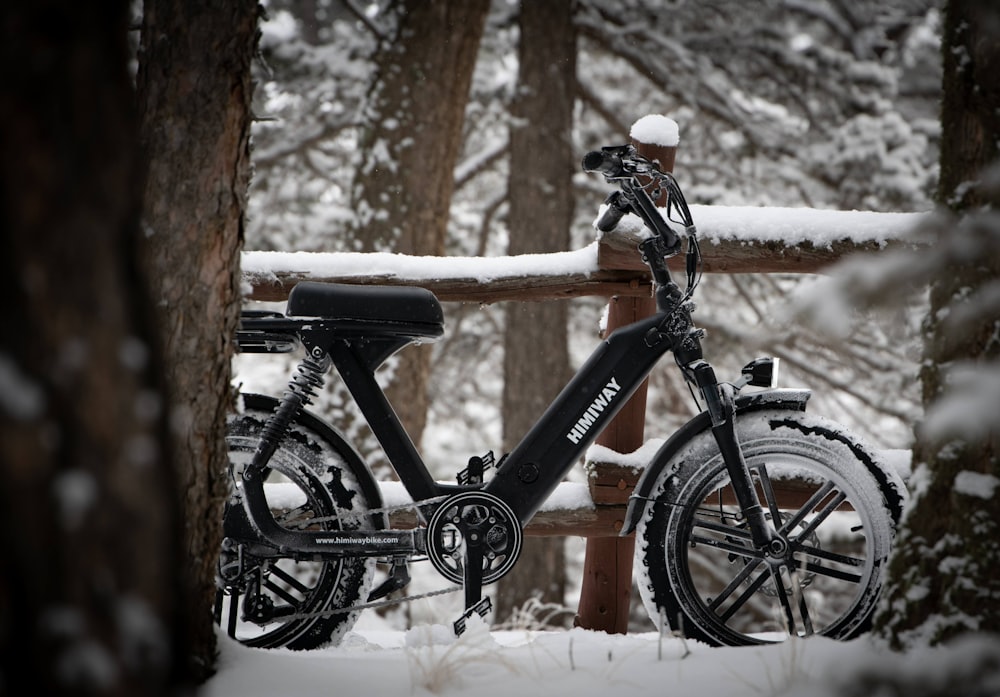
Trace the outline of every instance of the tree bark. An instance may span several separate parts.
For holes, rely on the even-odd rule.
[[[182,662],[184,598],[175,581],[181,562],[180,529],[163,396],[162,360],[148,287],[137,269],[142,174],[127,45],[128,2],[70,3],[4,3],[0,18],[0,291],[5,307],[0,337],[0,538],[4,553],[0,559],[0,691],[20,689],[50,695],[174,695],[191,687]]]
[[[377,73],[371,88],[362,143],[362,161],[352,190],[352,207],[357,217],[351,232],[360,251],[390,251],[419,255],[443,255],[453,186],[453,172],[461,146],[464,112],[481,35],[489,5],[488,0],[453,2],[446,0],[403,0],[395,10],[392,38],[382,43],[376,56]],[[387,394],[414,442],[419,445],[426,422],[428,403],[426,386],[430,370],[431,346],[417,346],[401,351]]]
[[[204,677],[211,674],[216,648],[212,617],[215,567],[221,536],[222,503],[227,494],[225,420],[232,405],[230,379],[231,340],[240,311],[239,255],[243,240],[244,214],[250,174],[251,62],[256,49],[258,9],[257,0],[227,0],[213,4],[190,0],[146,0],[144,12],[137,84],[143,146],[150,165],[144,204],[144,267],[152,280],[166,346],[166,374],[170,390],[169,411],[177,448],[187,561],[180,569],[189,598],[190,632],[186,644],[193,669]]]
[[[896,648],[922,643],[940,643],[966,631],[996,631],[1000,626],[1000,490],[1000,428],[995,411],[976,416],[988,422],[977,436],[917,427],[914,452],[915,480],[918,484],[889,566],[886,596],[876,622],[877,631]],[[985,217],[973,224],[979,209],[1000,206],[1000,186],[986,187],[982,181],[990,166],[1000,163],[1000,49],[995,41],[1000,32],[1000,5],[974,0],[951,0],[946,4],[944,25],[941,175],[938,194],[939,204],[966,218],[952,223],[951,230],[942,233],[941,247],[948,245],[947,236],[963,235],[962,245],[983,248],[983,240],[997,235],[996,224]],[[1000,252],[994,240],[991,251],[943,270],[931,285],[929,312],[924,324],[924,359],[921,372],[923,403],[930,413],[950,391],[949,370],[963,363],[979,370],[996,370],[1000,351],[1000,324],[994,310],[957,330],[951,319],[981,290],[996,285],[1000,276]],[[977,489],[960,483],[969,480],[983,484]]]
[[[571,0],[520,3],[519,69],[518,90],[511,108],[509,200],[509,254],[557,252],[569,249],[573,212],[572,178],[576,163],[571,140],[576,73],[576,43]],[[508,303],[505,309],[506,325],[502,417],[505,449],[513,448],[565,385],[571,373],[568,346],[566,302],[552,301],[540,303]],[[564,539],[528,537],[519,562],[508,576],[500,581],[496,597],[496,618],[504,622],[530,598],[560,606],[565,603],[566,577]]]

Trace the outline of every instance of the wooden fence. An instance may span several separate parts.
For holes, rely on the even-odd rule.
[[[604,235],[589,248],[562,254],[480,259],[409,257],[393,254],[244,252],[243,273],[252,300],[277,301],[286,299],[291,287],[303,280],[374,285],[418,285],[433,291],[442,301],[484,304],[503,301],[537,301],[585,296],[609,297],[609,331],[654,312],[648,271],[635,250],[641,226],[627,215],[614,233]],[[706,273],[816,273],[849,254],[894,246],[919,219],[921,214],[880,213],[691,206],[699,232]],[[640,474],[635,469],[610,462],[587,462],[591,505],[568,508],[542,508],[526,528],[527,535],[586,537],[587,549],[577,624],[587,628],[625,634],[628,620],[634,538],[617,536],[623,525],[626,502]],[[598,438],[597,443],[619,453],[630,453],[642,446],[646,391],[643,386]],[[642,153],[672,171],[674,149],[636,143]],[[394,526],[414,526],[416,518],[401,514],[392,519]],[[683,257],[670,262],[683,265]]]

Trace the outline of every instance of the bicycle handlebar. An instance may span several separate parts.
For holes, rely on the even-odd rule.
[[[610,205],[598,222],[598,228],[604,232],[611,231],[625,212],[634,212],[645,218],[640,209],[648,208],[644,199],[649,197],[647,190],[652,188],[666,193],[668,214],[672,209],[682,216],[681,222],[688,236],[695,234],[693,222],[682,192],[671,174],[660,171],[654,163],[639,155],[632,144],[607,147],[587,153],[582,160],[583,171],[602,173],[607,180],[620,182],[621,191],[613,193],[605,202]],[[645,220],[655,232],[676,238],[676,233],[655,221]]]
[[[633,144],[607,147],[587,153],[582,160],[582,168],[588,172],[600,172],[608,182],[616,181],[621,189],[611,193],[606,200],[607,206],[595,225],[603,233],[614,229],[624,214],[631,212],[639,216],[658,241],[656,248],[657,261],[648,255],[654,250],[643,248],[643,252],[658,283],[670,279],[662,258],[677,254],[681,247],[681,239],[655,205],[649,191],[657,197],[662,193],[666,193],[666,214],[668,219],[672,211],[680,215],[681,220],[671,220],[682,225],[688,242],[686,267],[688,283],[685,299],[691,296],[700,276],[700,252],[697,242],[697,233],[688,207],[681,189],[671,174],[662,172],[651,162],[637,153]],[[658,277],[657,270],[661,271],[662,279]]]

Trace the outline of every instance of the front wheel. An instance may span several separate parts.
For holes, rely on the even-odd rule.
[[[787,637],[817,634],[839,639],[852,638],[867,630],[881,588],[882,576],[901,509],[903,487],[898,475],[886,468],[873,453],[837,425],[822,418],[798,412],[762,411],[737,415],[737,434],[761,503],[778,534],[780,553],[754,549],[745,519],[736,503],[730,479],[711,431],[704,431],[680,448],[660,474],[637,530],[636,575],[641,597],[654,623],[714,645],[745,645],[780,641]]]

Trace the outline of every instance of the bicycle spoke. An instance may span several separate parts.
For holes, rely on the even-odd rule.
[[[804,526],[799,533],[799,538],[804,537],[810,534],[834,511],[848,498],[844,492],[840,492],[832,499],[810,520],[808,525]]]
[[[759,575],[722,615],[718,617],[726,624],[737,611],[745,605],[757,592],[769,576],[768,570],[766,567]]]
[[[741,539],[751,541],[751,535],[749,531],[745,529],[733,527],[699,518],[695,518],[692,527],[699,528],[723,534],[727,536]]]
[[[774,581],[775,589],[786,620],[786,628],[789,634],[793,636],[812,636],[815,632],[813,624],[799,576],[799,570],[797,566],[787,565],[782,567],[771,567],[771,576]],[[782,576],[782,568],[788,573],[788,582],[787,587]],[[797,629],[800,625],[803,631],[800,635]],[[796,607],[798,611],[798,622],[796,622]],[[796,601],[793,606],[792,599]]]
[[[800,552],[808,556],[836,563],[854,567],[863,567],[867,561],[863,558],[855,557],[841,554],[815,547],[798,544],[793,547],[796,552]]]
[[[781,576],[781,567],[774,566],[770,568],[770,575],[774,583],[776,594],[785,616],[786,629],[790,635],[795,635],[795,619],[793,610],[789,601],[788,594]]]
[[[778,532],[784,535],[786,535],[805,519],[816,506],[827,497],[830,492],[835,489],[835,484],[828,480],[824,485],[820,487],[796,513],[783,522]]]
[[[293,576],[277,566],[272,566],[270,570],[271,574],[278,577],[297,590],[304,595],[308,594],[310,589]]]
[[[264,587],[269,590],[275,595],[290,605],[297,606],[301,601],[294,596],[288,591],[270,579],[264,582]]]
[[[738,523],[740,519],[739,514],[725,510],[721,508],[708,507],[704,506],[700,506],[696,509],[695,513],[702,516],[709,516],[718,518],[724,522],[720,524],[726,525],[725,521],[728,519]]]
[[[811,617],[807,606],[805,594],[802,592],[801,581],[798,570],[790,566],[788,570],[794,598],[798,599],[799,615],[801,619],[804,632],[804,636],[810,636],[815,633]]]
[[[706,607],[713,612],[723,604],[732,594],[753,572],[763,561],[758,559],[751,563],[746,564],[742,570],[730,582]]]
[[[817,564],[808,561],[802,568],[806,571],[855,584],[860,583],[863,579],[862,575],[839,570]]]
[[[690,540],[691,543],[698,544],[714,548],[733,553],[745,558],[752,559],[762,559],[761,553],[742,545],[732,542],[711,538],[691,535]]]

